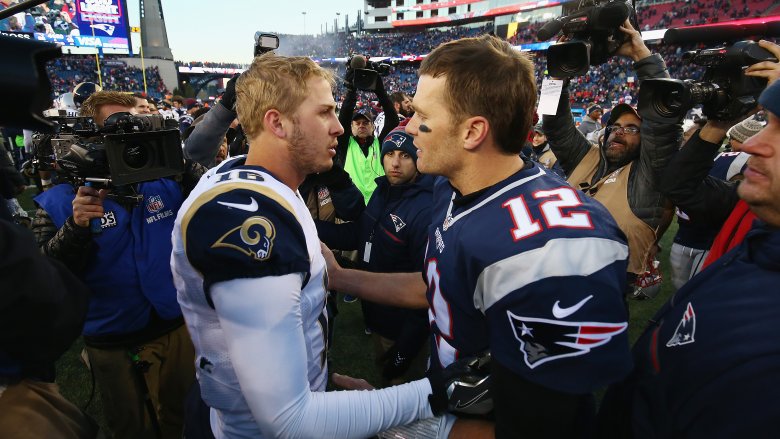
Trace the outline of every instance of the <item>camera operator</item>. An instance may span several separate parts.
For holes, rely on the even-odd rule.
[[[568,91],[564,86],[556,116],[543,116],[543,128],[553,151],[573,187],[582,189],[587,194],[604,204],[628,238],[630,253],[628,272],[628,281],[631,285],[637,276],[645,272],[657,249],[656,244],[672,215],[665,215],[665,202],[656,188],[657,172],[664,167],[678,147],[681,134],[681,124],[661,124],[641,119],[635,109],[627,104],[619,104],[612,110],[607,125],[604,144],[599,147],[591,145],[575,126],[571,116]],[[649,78],[669,78],[664,61],[658,54],[652,54],[642,41],[641,34],[626,20],[620,28],[628,37],[626,42],[617,50],[616,54],[632,58],[640,82]]]
[[[0,276],[0,335],[0,425],[0,436],[21,439],[55,438],[68,439],[95,438],[98,429],[96,424],[72,403],[61,395],[55,382],[55,361],[69,348],[80,333],[87,310],[88,289],[60,262],[41,255],[30,232],[5,220],[4,207],[0,205]]]
[[[375,93],[385,115],[384,126],[378,137],[374,136],[374,120],[369,109],[362,110],[356,113],[354,111],[357,99],[357,89],[355,85],[355,66],[360,64],[354,60],[360,56],[356,55],[349,62],[345,76],[344,83],[347,90],[339,114],[339,120],[345,131],[338,139],[336,162],[342,166],[348,172],[354,183],[363,195],[366,205],[376,187],[375,179],[384,174],[380,150],[381,143],[387,134],[399,125],[399,118],[394,106],[386,92],[381,76],[377,75],[374,89],[368,90]]]
[[[776,81],[761,94],[759,101],[767,111],[767,127],[744,143],[743,151],[750,154],[743,180],[737,190],[740,199],[758,219],[743,241],[684,285],[653,319],[636,343],[633,351],[635,369],[626,381],[608,390],[601,407],[602,431],[593,436],[603,438],[703,438],[774,437],[780,415],[780,407],[777,403],[777,378],[780,373],[780,346],[772,335],[779,331],[780,296],[776,293],[780,279],[780,130],[780,82]]]
[[[184,395],[194,379],[194,350],[186,330],[178,303],[170,269],[171,235],[176,214],[184,199],[205,170],[196,164],[187,161],[182,181],[166,178],[138,183],[135,188],[143,197],[142,203],[116,201],[107,196],[109,190],[83,186],[78,188],[66,183],[58,185],[35,198],[39,206],[33,227],[38,242],[45,254],[62,261],[91,288],[92,293],[83,333],[91,370],[102,392],[106,419],[111,437],[181,437]],[[84,102],[81,115],[93,118],[102,127],[107,117],[116,112],[133,112],[135,97],[120,92],[97,92]],[[102,233],[92,234],[89,222],[94,219],[100,219]]]
[[[717,121],[709,119],[705,127],[691,137],[663,172],[659,184],[659,190],[689,216],[706,225],[720,229],[711,246],[709,254],[704,258],[701,270],[724,253],[739,244],[751,228],[755,217],[746,202],[740,201],[737,195],[737,183],[727,181],[708,175],[713,166],[713,158],[717,153],[727,133],[736,131],[738,124],[728,129],[735,121]],[[767,78],[769,87],[780,78],[780,62],[764,61],[747,67],[744,75]],[[762,39],[758,44],[780,60],[780,46]],[[755,115],[739,124],[744,125],[751,120],[755,120]]]

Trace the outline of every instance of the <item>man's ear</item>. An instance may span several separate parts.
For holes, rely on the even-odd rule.
[[[480,146],[487,138],[490,130],[489,122],[485,117],[479,116],[475,116],[465,120],[462,124],[463,145],[466,150],[473,150]]]
[[[264,115],[263,120],[264,130],[265,130],[279,138],[286,138],[286,128],[284,122],[283,117],[279,111],[273,108],[266,111]]]

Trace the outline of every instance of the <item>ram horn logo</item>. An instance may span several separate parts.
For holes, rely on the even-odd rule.
[[[113,36],[113,34],[115,30],[115,26],[108,24],[103,23],[99,24],[92,24],[90,27],[101,30],[110,36]]]
[[[212,248],[228,248],[240,251],[256,260],[262,261],[266,260],[270,257],[275,237],[275,227],[267,218],[259,216],[255,216],[247,219],[241,225],[230,230],[219,238],[212,246]]]

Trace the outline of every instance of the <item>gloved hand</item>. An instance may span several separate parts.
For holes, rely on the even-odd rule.
[[[351,179],[349,175],[338,163],[335,163],[330,170],[318,174],[317,182],[322,185],[334,190],[338,190],[347,187],[351,184]]]
[[[383,378],[388,381],[402,376],[408,370],[411,365],[412,360],[412,356],[400,351],[396,342],[382,357],[381,360],[384,364],[382,374]]]
[[[429,402],[433,413],[438,416],[446,412],[470,414],[486,414],[493,409],[492,395],[490,391],[491,380],[490,371],[491,355],[488,353],[478,357],[467,357],[456,361],[445,368],[430,372],[428,378],[433,392],[429,397]]]
[[[224,94],[219,102],[226,108],[230,111],[235,113],[236,109],[235,108],[236,95],[235,90],[236,82],[240,74],[236,74],[227,82]]]

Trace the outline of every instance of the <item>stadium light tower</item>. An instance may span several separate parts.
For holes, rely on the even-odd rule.
[[[150,58],[157,58],[169,60],[173,60],[172,52],[169,46],[163,13],[161,5],[161,0],[139,0],[140,10],[141,41],[144,56]]]
[[[307,12],[305,11],[301,12],[301,13],[303,16],[303,34],[306,35],[306,16]]]

